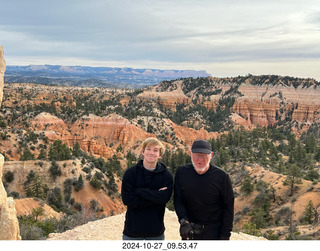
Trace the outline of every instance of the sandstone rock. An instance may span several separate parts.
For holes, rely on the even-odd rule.
[[[74,229],[67,231],[63,233],[50,233],[48,240],[122,240],[122,234],[124,223],[125,217],[125,213],[123,213],[118,215],[106,218],[79,226]],[[165,214],[164,221],[166,229],[165,232],[165,240],[181,240],[179,233],[179,225],[177,217],[175,212],[166,209]],[[230,240],[266,240],[265,238],[253,236],[242,233],[236,233],[232,232]]]
[[[43,211],[42,215],[38,216],[38,220],[43,220],[51,218],[55,218],[59,220],[63,217],[63,213],[58,213],[45,203],[40,202],[33,198],[23,198],[21,199],[15,199],[15,206],[17,213],[18,216],[28,215],[32,215],[34,209],[42,207]]]
[[[239,86],[238,92],[241,96],[236,96],[235,102],[231,111],[244,119],[240,123],[246,127],[252,127],[257,125],[264,126],[274,125],[279,119],[296,121],[300,123],[312,123],[320,120],[320,99],[318,98],[320,94],[320,89],[316,84],[311,81],[307,84],[303,82],[307,80],[299,80],[301,85],[294,87],[293,85],[297,83],[283,84],[280,79],[276,85],[268,83],[258,85],[252,84],[249,80]],[[136,97],[142,100],[156,100],[168,109],[175,111],[177,104],[192,104],[193,96],[196,91],[196,87],[187,93],[183,89],[181,80],[177,80],[168,86],[163,82],[156,86],[149,88]],[[212,82],[210,87],[213,90],[221,90],[220,94],[216,94],[206,97],[203,103],[207,109],[215,111],[218,105],[219,99],[223,98],[223,94],[229,91],[232,87],[234,79],[225,78],[221,79],[209,77]],[[198,96],[198,101],[205,97]]]
[[[13,198],[8,198],[2,182],[2,171],[4,162],[4,158],[0,153],[0,240],[20,240],[21,238],[19,232],[19,225],[16,214],[15,203]],[[1,105],[3,94],[4,77],[5,67],[5,63],[3,53],[3,49],[0,45],[0,105]]]
[[[320,107],[320,98],[319,100],[320,89],[317,87],[308,88],[300,87],[295,88],[291,86],[273,85],[275,86],[267,85],[261,85],[257,86],[251,85],[241,85],[238,90],[243,96],[237,99],[233,107],[233,111],[237,113],[247,120],[247,124],[257,124],[264,126],[272,125],[277,122],[280,116],[292,112],[292,121],[296,120],[300,123],[308,122],[312,123],[320,119],[319,113]],[[282,121],[286,117],[281,117]]]
[[[151,99],[157,100],[165,107],[174,110],[176,110],[176,104],[178,103],[182,103],[186,104],[190,103],[190,98],[187,97],[183,92],[181,88],[182,82],[180,81],[176,81],[175,84],[176,89],[167,91],[161,91],[157,90],[157,86],[154,87],[149,90],[142,93],[138,95],[138,98],[144,100],[153,100]]]
[[[121,145],[124,149],[129,149],[136,144],[139,140],[143,140],[154,135],[151,134],[144,131],[140,128],[133,125],[126,119],[116,114],[111,114],[105,117],[101,117],[91,114],[87,116],[84,116],[78,120],[71,126],[70,131],[72,135],[76,134],[81,136],[75,140],[79,142],[81,147],[84,151],[89,152],[100,155],[107,158],[111,157],[116,153],[114,149],[117,147],[110,148],[105,146],[107,144],[117,144]]]
[[[8,198],[2,182],[2,169],[4,161],[4,157],[0,154],[0,240],[20,240],[21,238],[19,232],[19,225],[18,220],[16,214],[15,203],[12,197]]]

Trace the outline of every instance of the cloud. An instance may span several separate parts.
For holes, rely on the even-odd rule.
[[[4,47],[8,63],[14,58],[23,61],[30,59],[50,64],[50,60],[56,60],[60,58],[61,62],[87,62],[91,64],[105,62],[130,63],[129,67],[142,63],[162,66],[169,65],[196,65],[215,65],[219,63],[232,64],[247,62],[252,66],[257,62],[279,62],[299,60],[311,61],[319,57],[320,53],[320,8],[317,0],[311,0],[307,3],[293,0],[274,1],[232,0],[219,1],[215,0],[203,0],[199,1],[191,0],[138,0],[109,0],[103,1],[95,0],[87,1],[77,0],[35,1],[13,0],[4,2],[0,11],[0,42]]]

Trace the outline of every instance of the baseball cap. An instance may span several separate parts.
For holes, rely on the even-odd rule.
[[[212,152],[212,148],[210,143],[208,141],[200,139],[201,140],[196,140],[192,145],[191,149],[192,153],[201,153],[210,154]]]

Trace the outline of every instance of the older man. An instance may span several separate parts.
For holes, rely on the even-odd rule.
[[[183,239],[208,240],[229,240],[233,226],[234,204],[234,198],[232,185],[229,176],[226,172],[210,163],[213,155],[211,144],[205,140],[196,140],[191,147],[191,156],[192,164],[185,165],[178,168],[175,176],[174,193],[174,205],[180,224],[180,234]]]

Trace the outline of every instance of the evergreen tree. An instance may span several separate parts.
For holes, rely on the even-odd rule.
[[[269,212],[265,211],[263,208],[259,207],[253,211],[253,216],[252,221],[256,226],[258,229],[262,228],[266,228],[268,225],[271,219]]]
[[[315,214],[314,211],[315,209],[312,201],[310,200],[307,205],[303,214],[302,218],[301,218],[300,222],[308,224],[312,224],[314,222],[314,218]]]
[[[89,181],[91,182],[89,182],[91,186],[98,190],[101,189],[102,185],[102,182],[95,176]]]
[[[50,146],[49,153],[48,155],[50,160],[66,160],[71,159],[71,151],[69,147],[65,144],[63,144],[61,140],[57,140],[52,144]]]
[[[127,167],[129,167],[133,166],[136,162],[136,156],[130,151],[129,150],[126,156],[127,162]]]
[[[46,151],[43,149],[41,149],[39,154],[38,157],[39,160],[43,160],[46,159],[47,155]]]
[[[61,176],[62,172],[60,167],[55,160],[52,160],[51,165],[51,167],[49,169],[50,173],[52,176],[54,180],[55,180],[57,176]]]
[[[243,182],[241,186],[240,191],[244,193],[245,195],[249,195],[252,191],[253,193],[254,188],[254,184],[253,186],[251,177],[246,177]]]
[[[5,173],[4,176],[4,180],[9,183],[11,183],[14,179],[14,173],[10,171],[9,171]]]
[[[308,136],[306,140],[305,147],[307,153],[314,153],[316,150],[316,139],[313,133],[309,135]]]
[[[47,186],[44,182],[42,177],[34,173],[32,176],[32,178],[29,178],[29,181],[25,183],[25,187],[24,188],[26,192],[26,196],[29,197],[36,197],[45,200],[47,196],[48,188]]]
[[[289,165],[286,172],[287,177],[283,183],[283,185],[288,186],[289,186],[290,190],[289,196],[293,196],[294,190],[295,185],[301,183],[302,172],[300,168],[297,165],[293,164],[289,164]]]
[[[319,173],[312,167],[307,171],[305,178],[306,179],[312,181],[317,181],[320,177]]]
[[[259,193],[256,197],[254,201],[254,205],[261,208],[268,213],[269,213],[269,209],[271,204],[270,201],[272,197],[273,199],[272,190],[271,188],[270,190],[270,184],[262,180],[259,180],[256,185],[256,189]]]
[[[79,142],[76,142],[74,146],[72,151],[72,155],[77,158],[82,156],[83,154],[82,150],[81,150]]]
[[[53,206],[56,207],[58,209],[62,208],[62,198],[61,189],[57,187],[56,187],[49,191],[47,198],[49,204],[52,208]]]
[[[34,156],[31,152],[29,148],[25,148],[22,155],[21,154],[20,161],[34,160]]]
[[[84,184],[83,179],[81,174],[80,174],[78,179],[75,183],[75,191],[77,191],[81,190],[84,186]]]

